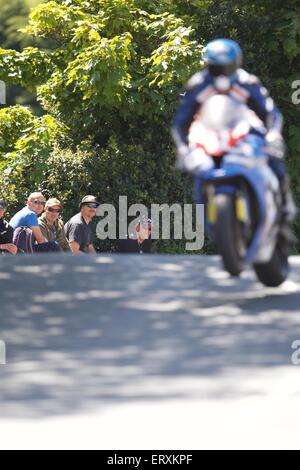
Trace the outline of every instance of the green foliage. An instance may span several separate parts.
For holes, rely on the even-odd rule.
[[[24,75],[20,77],[23,84],[27,83],[27,88],[36,85],[38,97],[44,109],[69,126],[77,143],[88,136],[94,135],[96,142],[103,143],[108,136],[106,130],[113,128],[125,129],[138,127],[141,116],[151,124],[163,116],[170,120],[183,82],[198,68],[202,49],[198,43],[191,39],[192,29],[186,26],[182,20],[169,13],[155,15],[137,7],[141,2],[123,0],[105,0],[98,2],[80,2],[74,1],[52,2],[38,6],[31,14],[27,31],[36,36],[58,41],[53,52],[42,51],[32,50],[8,60],[10,73],[13,67],[17,80],[20,74],[17,66],[23,59],[25,66],[28,57],[35,61],[36,78]],[[43,84],[39,87],[41,77],[44,77]],[[74,123],[74,114],[77,118]]]
[[[246,68],[258,75],[270,90],[286,119],[285,133],[289,149],[288,162],[296,195],[299,203],[300,137],[299,123],[300,106],[292,103],[292,82],[298,78],[300,51],[300,24],[297,0],[291,0],[286,4],[278,0],[185,0],[60,0],[38,5],[30,14],[28,25],[21,34],[26,30],[33,42],[27,43],[1,41],[8,49],[0,49],[0,80],[23,87],[35,93],[47,116],[37,118],[25,108],[15,106],[0,112],[0,163],[2,170],[0,184],[14,211],[23,202],[26,193],[40,186],[47,195],[57,195],[65,202],[67,216],[76,210],[78,199],[86,193],[95,192],[103,201],[117,203],[120,194],[127,194],[130,202],[142,202],[149,205],[153,202],[190,202],[192,198],[191,181],[180,176],[173,170],[174,152],[169,133],[170,124],[184,82],[200,68],[203,46],[207,41],[216,37],[227,36],[239,41],[244,51]],[[162,250],[176,251],[176,246],[162,243]],[[5,23],[4,15],[0,21],[0,36]],[[300,222],[295,227],[300,237]]]
[[[27,4],[24,0],[0,0],[0,44],[5,48],[11,48],[21,50],[25,46],[29,44],[28,36],[18,30],[26,25],[29,12],[29,8]]]
[[[55,66],[54,62],[55,58],[48,53],[40,50],[37,48],[29,47],[24,49],[21,53],[14,50],[10,50],[0,49],[0,72],[1,80],[10,85],[19,85],[25,87],[31,91],[35,91],[38,84],[43,82],[48,77],[52,74]]]
[[[27,25],[30,8],[36,6],[39,0],[0,0],[0,47],[7,49],[11,49],[19,52],[26,47],[31,47],[40,43],[41,43],[41,39],[36,37],[36,39],[21,31]],[[38,114],[41,114],[41,109],[35,99],[35,87],[33,92],[31,92],[27,89],[25,89],[18,85],[14,85],[13,82],[9,81],[7,87],[7,102],[9,105],[13,104],[30,105],[33,110]]]
[[[11,151],[15,148],[16,142],[21,138],[22,134],[32,122],[33,118],[32,114],[25,108],[18,106],[15,107],[7,108],[0,110],[0,126],[1,130],[0,141],[1,154],[6,153]]]
[[[52,48],[33,47],[24,49],[21,53],[13,50],[0,50],[0,79],[36,91],[38,99],[49,115],[39,118],[29,114],[29,121],[2,154],[2,163],[5,167],[2,176],[3,193],[10,195],[12,211],[18,208],[17,200],[23,201],[19,190],[28,192],[39,187],[48,195],[57,195],[65,204],[67,217],[77,210],[78,199],[87,193],[95,193],[104,201],[118,205],[119,195],[127,195],[129,204],[140,202],[146,204],[168,202],[192,202],[191,182],[187,183],[173,168],[173,147],[170,141],[169,126],[183,83],[199,66],[202,48],[194,39],[192,29],[173,14],[164,11],[158,2],[147,11],[141,8],[143,2],[134,0],[66,1],[41,4],[30,15],[27,32],[35,37],[52,41]],[[10,117],[14,107],[5,111]]]
[[[13,206],[23,202],[29,188],[41,185],[48,168],[48,159],[54,145],[58,142],[62,144],[66,141],[65,134],[65,129],[59,124],[49,115],[40,117],[36,117],[26,108],[20,106],[16,106],[0,110],[0,127],[1,131],[0,144],[0,149],[1,193],[7,195],[10,205]]]
[[[142,1],[105,0],[97,2],[62,1],[40,5],[31,13],[27,30],[34,37],[52,41],[53,49],[27,48],[20,53],[12,50],[0,50],[0,78],[11,83],[19,84],[37,92],[38,98],[49,115],[42,118],[29,117],[29,123],[5,150],[1,161],[5,163],[5,170],[2,175],[2,188],[11,201],[11,211],[18,208],[17,200],[23,201],[18,188],[23,192],[39,187],[48,195],[55,194],[65,203],[67,217],[77,210],[78,199],[88,192],[98,194],[103,201],[118,205],[119,195],[127,195],[129,204],[140,202],[148,205],[152,203],[192,201],[191,188],[173,169],[173,148],[170,142],[169,126],[183,82],[198,68],[202,47],[192,38],[193,30],[172,14],[161,10],[161,5],[152,5],[149,11],[140,8]],[[57,136],[57,129],[65,131]]]

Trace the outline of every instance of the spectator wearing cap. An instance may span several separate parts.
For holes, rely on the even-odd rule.
[[[4,218],[5,214],[5,208],[3,199],[0,198],[0,254],[5,253],[9,253],[15,255],[17,252],[17,248],[13,243],[13,229]]]
[[[44,212],[39,219],[39,226],[43,235],[48,241],[48,242],[53,241],[57,242],[62,252],[70,252],[70,247],[67,239],[65,233],[63,220],[60,217],[62,210],[62,206],[60,201],[55,198],[50,198],[46,203]]]
[[[153,228],[153,223],[151,219],[141,219],[135,228],[135,234],[130,234],[126,240],[120,240],[119,247],[119,252],[123,253],[127,253],[146,254],[155,253],[156,249],[156,244],[152,238],[151,239]]]
[[[11,227],[14,229],[14,236],[20,229],[27,228],[31,230],[34,238],[34,252],[52,252],[61,251],[57,243],[52,241],[48,242],[44,236],[39,226],[38,216],[43,212],[45,205],[45,198],[41,192],[33,192],[28,198],[26,206],[13,217],[10,222]]]
[[[84,197],[80,203],[80,212],[68,221],[65,227],[65,233],[69,243],[71,251],[75,254],[96,253],[93,243],[93,235],[92,222],[96,214],[99,204],[96,197],[90,195]]]

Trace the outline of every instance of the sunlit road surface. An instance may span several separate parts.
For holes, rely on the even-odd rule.
[[[0,257],[0,339],[6,342],[8,364],[0,366],[0,447],[8,449],[68,448],[91,449],[155,449],[250,448],[300,448],[300,367],[292,364],[292,343],[300,337],[300,258],[293,258],[291,278],[281,289],[267,289],[256,283],[254,275],[248,270],[240,280],[232,280],[221,270],[218,258],[200,257],[154,256],[52,257]]]

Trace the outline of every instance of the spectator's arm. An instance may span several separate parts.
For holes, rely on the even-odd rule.
[[[45,240],[49,241],[47,237],[47,230],[44,225],[39,224],[39,227],[41,231],[41,233]]]
[[[82,255],[85,254],[81,251],[80,250],[80,245],[75,241],[70,241],[69,244],[71,251],[74,254]]]
[[[48,240],[44,237],[40,228],[37,216],[35,214],[31,214],[26,217],[26,226],[30,228],[32,230],[34,237],[38,244],[46,243],[47,241]]]
[[[8,228],[7,238],[6,242],[9,244],[13,244],[13,240],[14,232],[13,228],[9,225]]]
[[[10,254],[15,255],[16,255],[18,250],[16,246],[17,245],[15,245],[11,243],[6,243],[8,244],[1,244],[0,246],[0,250],[9,252]]]
[[[70,228],[68,236],[68,240],[71,251],[75,254],[82,254],[80,248],[82,244],[83,238],[83,230],[80,224],[72,224]]]
[[[43,235],[39,226],[35,227],[31,227],[31,229],[36,240],[38,244],[46,243],[47,241]]]
[[[96,254],[96,251],[93,245],[93,244],[89,245],[87,248],[87,252],[91,254]]]
[[[58,233],[58,237],[57,235],[58,242],[63,250],[63,251],[68,252],[70,251],[70,246],[64,231],[64,227],[62,224],[59,228]]]

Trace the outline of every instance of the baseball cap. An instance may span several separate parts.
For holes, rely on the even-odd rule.
[[[96,197],[91,195],[87,195],[89,196],[86,196],[81,200],[79,208],[81,209],[82,205],[86,204],[91,203],[97,204],[98,206],[100,205],[99,202],[98,202]]]
[[[3,210],[4,206],[4,202],[2,198],[0,198],[0,208],[2,208]]]
[[[45,208],[57,206],[60,206],[62,209],[62,205],[61,203],[58,199],[54,198],[50,198],[46,203]]]

